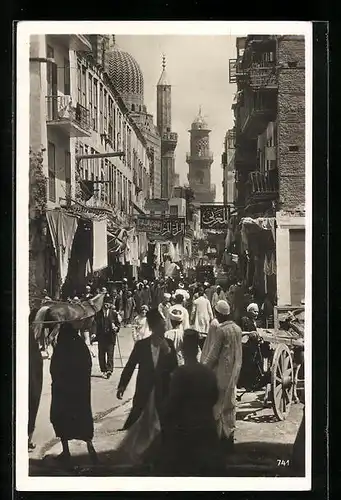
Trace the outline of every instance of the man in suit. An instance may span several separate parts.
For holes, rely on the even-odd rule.
[[[103,376],[109,379],[111,376],[113,371],[114,357],[114,349],[116,342],[116,338],[120,327],[120,323],[117,311],[115,309],[110,302],[110,298],[106,296],[102,311],[98,312],[97,321],[97,330],[98,352],[100,368]]]

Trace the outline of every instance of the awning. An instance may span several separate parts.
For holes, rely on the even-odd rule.
[[[107,237],[108,253],[110,253],[119,254],[123,252],[126,247],[127,236],[127,232],[125,229],[121,229],[116,232],[112,231],[107,231]]]
[[[102,270],[108,266],[108,255],[107,232],[107,220],[101,221],[93,221],[93,272]]]
[[[68,272],[69,260],[71,253],[72,246],[78,223],[77,218],[66,214],[59,210],[48,210],[46,213],[46,217],[48,224],[54,249],[55,249],[56,256],[58,263],[61,284],[64,283]]]
[[[247,228],[252,231],[252,229],[259,230],[271,231],[273,238],[274,242],[276,240],[275,239],[276,217],[264,217],[266,218],[260,217],[254,219],[250,217],[245,217],[241,219],[240,223],[243,227]]]

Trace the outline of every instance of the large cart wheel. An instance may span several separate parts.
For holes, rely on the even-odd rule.
[[[273,358],[271,370],[271,382],[273,410],[276,416],[279,420],[285,420],[289,414],[293,396],[293,385],[294,377],[293,362],[290,350],[286,344],[279,344],[276,349]]]
[[[300,402],[304,404],[305,400],[304,373],[304,364],[300,364],[295,367],[294,374],[294,382],[293,395],[293,399],[296,403]]]

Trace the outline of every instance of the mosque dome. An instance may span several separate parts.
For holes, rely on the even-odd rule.
[[[128,109],[132,111],[142,111],[144,98],[144,84],[143,75],[139,65],[133,57],[127,52],[121,49],[115,42],[115,37],[113,37],[107,54],[107,72],[114,86],[120,94]]]
[[[197,129],[208,130],[208,125],[201,113],[201,106],[199,109],[199,112],[197,116],[194,120],[192,124],[192,129]]]

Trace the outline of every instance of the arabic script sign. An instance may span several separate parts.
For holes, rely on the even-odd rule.
[[[138,216],[137,221],[136,229],[140,232],[145,232],[158,234],[161,238],[166,238],[174,237],[185,234],[185,218],[174,218],[156,217]]]
[[[230,207],[226,205],[200,205],[201,223],[201,229],[225,229],[228,227],[229,217],[229,213]]]

